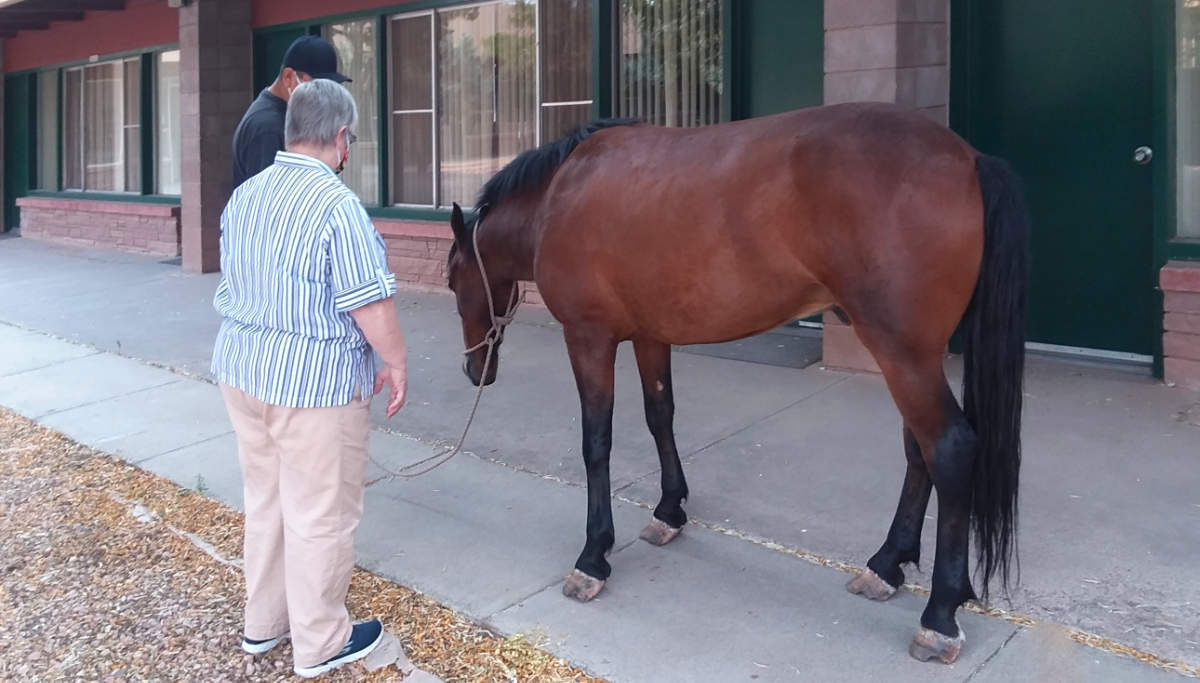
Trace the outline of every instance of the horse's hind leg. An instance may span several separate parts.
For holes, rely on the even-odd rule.
[[[876,600],[888,600],[904,582],[905,577],[900,565],[907,563],[919,562],[922,529],[932,485],[928,470],[921,456],[921,449],[911,429],[905,427],[903,432],[907,469],[897,509],[886,539],[878,551],[868,561],[866,570],[851,580],[846,586],[849,591]]]
[[[649,429],[655,440],[661,466],[661,496],[650,523],[642,532],[641,538],[655,545],[664,545],[676,537],[688,519],[680,503],[688,497],[688,489],[677,450],[673,430],[674,405],[672,385],[670,345],[655,341],[635,338],[634,347],[643,389],[646,419]]]
[[[931,595],[921,618],[921,625],[910,646],[910,654],[923,661],[935,658],[950,664],[957,659],[965,640],[956,618],[958,606],[975,596],[969,580],[968,561],[972,484],[976,437],[947,384],[942,367],[940,349],[917,355],[880,353],[881,345],[876,345],[875,353],[894,399],[912,436],[938,496],[937,542],[933,570]],[[900,516],[915,515],[928,494],[918,474],[910,483],[920,486],[907,501],[902,495]],[[911,532],[920,528],[909,522],[900,525]],[[875,566],[886,571],[889,567],[881,562]],[[912,460],[908,474],[913,475]],[[884,550],[893,549],[885,542]],[[897,543],[896,552],[904,546]]]

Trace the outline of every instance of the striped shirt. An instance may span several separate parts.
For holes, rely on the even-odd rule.
[[[237,188],[221,216],[221,278],[213,302],[223,319],[215,344],[211,370],[216,379],[270,404],[291,407],[328,407],[348,404],[360,388],[364,397],[372,394],[375,378],[374,354],[349,311],[395,294],[395,278],[387,269],[384,244],[358,199],[323,162],[301,155],[279,151],[272,165]]]

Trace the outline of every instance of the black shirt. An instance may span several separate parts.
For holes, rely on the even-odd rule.
[[[284,150],[284,131],[287,102],[264,89],[249,107],[235,131],[233,142],[234,163],[233,168],[233,189],[272,164],[278,151]]]

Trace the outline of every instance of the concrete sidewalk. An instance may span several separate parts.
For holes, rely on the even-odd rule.
[[[879,378],[807,368],[800,370],[677,353],[678,435],[693,498],[686,507],[697,523],[666,549],[634,541],[657,497],[657,461],[642,419],[632,353],[620,358],[613,466],[618,536],[613,577],[597,602],[580,606],[561,597],[559,586],[581,546],[585,514],[575,393],[560,336],[544,313],[528,308],[508,337],[498,384],[486,394],[464,457],[417,481],[382,483],[370,489],[359,541],[360,563],[507,632],[543,632],[550,649],[597,674],[628,681],[803,680],[1148,680],[1170,678],[1169,673],[1077,644],[1058,627],[1019,628],[1004,620],[963,612],[968,647],[955,667],[917,664],[905,652],[925,600],[907,592],[881,606],[844,593],[845,573],[802,560],[788,549],[860,566],[883,539],[903,475],[898,417]],[[1200,493],[1200,396],[1161,386],[1138,374],[1034,360],[1027,385],[1026,463],[1022,493],[1022,583],[1011,609],[1039,620],[1086,630],[1175,661],[1200,665]],[[240,482],[232,436],[215,386],[203,381],[217,321],[209,304],[216,280],[140,257],[77,251],[6,238],[0,242],[0,279],[8,296],[0,303],[0,340],[0,404],[234,505],[240,504]],[[372,435],[375,457],[395,465],[429,455],[460,430],[474,392],[458,370],[461,336],[452,298],[404,293],[398,298],[412,353],[411,406]],[[934,557],[929,532],[924,557]]]

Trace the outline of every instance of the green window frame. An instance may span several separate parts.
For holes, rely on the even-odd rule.
[[[36,97],[32,103],[35,147],[32,157],[30,196],[173,204],[179,203],[180,194],[159,194],[160,132],[158,77],[157,64],[162,54],[178,51],[178,44],[167,44],[34,69]],[[115,63],[128,65],[124,73],[135,74],[138,82],[135,105],[130,101],[134,118],[126,116],[122,124],[123,129],[137,128],[137,143],[124,151],[123,158],[136,160],[138,178],[127,179],[125,190],[116,191],[67,188],[64,170],[66,155],[64,140],[68,123],[65,119],[68,74],[96,64]],[[50,80],[54,82],[55,116],[43,116],[42,84]],[[44,128],[53,119],[54,134],[47,134]],[[44,167],[49,159],[54,159],[55,168],[51,171]],[[54,145],[53,153],[43,148],[47,144]],[[182,163],[177,154],[175,163]]]

